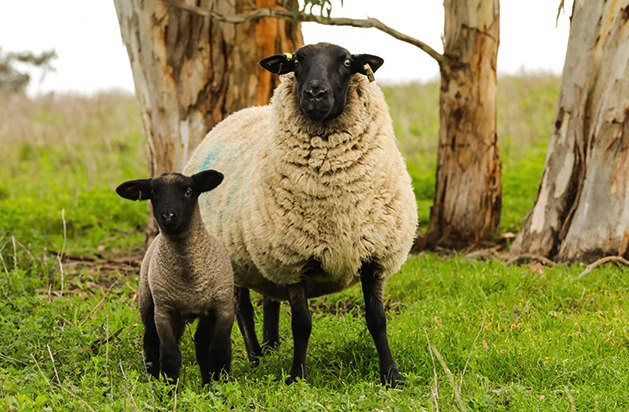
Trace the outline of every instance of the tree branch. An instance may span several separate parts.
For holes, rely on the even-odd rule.
[[[393,37],[398,40],[414,45],[434,59],[441,65],[444,60],[444,56],[425,43],[410,36],[404,34],[386,25],[376,18],[358,19],[346,18],[342,17],[338,18],[327,18],[319,17],[309,14],[300,12],[297,17],[300,22],[314,22],[325,25],[338,26],[346,26],[362,28],[374,28],[383,32]],[[258,8],[250,12],[233,15],[224,15],[211,10],[187,4],[180,0],[159,0],[169,5],[189,11],[193,13],[212,18],[226,23],[237,24],[254,21],[264,18],[276,18],[288,20],[294,20],[292,12],[282,9],[262,8]]]

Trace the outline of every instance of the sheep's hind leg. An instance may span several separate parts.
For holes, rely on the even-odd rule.
[[[379,358],[381,383],[387,386],[394,387],[404,384],[404,378],[400,373],[394,360],[388,342],[386,328],[386,317],[382,301],[384,286],[384,280],[376,277],[376,265],[373,263],[365,263],[362,268],[361,273],[362,288],[365,302],[365,312],[367,326],[376,346]]]
[[[255,330],[254,309],[251,303],[249,289],[240,287],[235,287],[235,306],[237,322],[243,338],[248,358],[255,367],[259,362],[258,358],[263,354],[257,338]]]
[[[286,383],[290,384],[294,382],[299,378],[306,379],[306,356],[308,343],[312,328],[312,322],[307,300],[306,295],[306,288],[305,281],[297,284],[287,286],[292,317],[291,324],[294,342],[293,355],[293,359],[289,377],[287,378]]]
[[[277,348],[280,342],[279,333],[279,324],[280,308],[281,302],[265,297],[263,303],[263,339],[262,352],[265,353],[269,350]]]

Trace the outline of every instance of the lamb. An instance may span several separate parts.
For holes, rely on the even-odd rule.
[[[250,360],[255,363],[265,350],[279,344],[279,309],[281,301],[288,300],[291,308],[294,349],[288,384],[306,377],[306,352],[312,325],[307,299],[344,290],[360,280],[366,307],[366,322],[378,352],[382,384],[393,387],[404,382],[391,353],[386,333],[386,318],[382,301],[385,280],[399,269],[408,256],[416,232],[417,205],[405,163],[396,145],[391,119],[381,89],[367,79],[384,63],[380,57],[367,54],[351,54],[342,47],[326,43],[303,46],[293,54],[281,54],[265,58],[260,63],[263,68],[281,76],[270,105],[244,109],[230,116],[210,131],[184,168],[184,173],[193,173],[215,167],[230,175],[230,182],[221,186],[209,197],[200,197],[201,214],[209,230],[225,244],[232,262],[236,292],[236,316]],[[263,295],[263,347],[259,345],[254,328],[253,309],[249,296],[250,288]]]
[[[203,384],[219,379],[222,372],[229,373],[231,364],[231,332],[234,320],[233,281],[232,267],[226,250],[219,241],[208,233],[202,221],[198,203],[198,196],[213,189],[223,181],[223,175],[211,169],[189,176],[176,173],[165,173],[155,179],[141,179],[124,182],[115,190],[122,198],[133,200],[151,200],[153,213],[161,232],[149,246],[141,266],[138,305],[144,327],[144,350],[147,372],[155,378],[159,378],[160,370],[171,384],[176,384],[179,378],[181,366],[181,353],[179,349],[179,341],[184,331],[186,322],[199,318],[195,339],[196,358],[199,365]]]

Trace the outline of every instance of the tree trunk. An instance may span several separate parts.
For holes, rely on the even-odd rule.
[[[299,28],[295,29],[292,22],[278,19],[267,19],[236,25],[217,21],[156,0],[114,0],[121,29],[122,38],[128,51],[148,145],[148,176],[153,177],[167,171],[181,171],[192,152],[210,129],[230,113],[251,105],[265,105],[268,101],[278,79],[258,66],[259,60],[273,54],[293,51],[304,43]],[[252,7],[271,7],[281,2],[274,0],[237,0],[231,1],[209,0],[192,1],[186,0],[185,3],[209,9],[213,8],[217,13],[232,15],[247,11]],[[152,221],[148,231],[149,238],[158,231]]]
[[[435,199],[431,210],[429,227],[426,234],[418,241],[416,249],[431,248],[437,246],[459,248],[479,243],[499,230],[501,206],[501,164],[497,141],[496,104],[496,64],[499,41],[499,0],[445,0],[445,33],[444,58],[441,64],[440,121],[436,191]]]
[[[629,256],[629,22],[629,1],[575,0],[573,8],[571,27],[554,128],[538,193],[533,207],[511,250],[511,255],[532,254],[567,262],[576,261],[588,262],[607,255]]]

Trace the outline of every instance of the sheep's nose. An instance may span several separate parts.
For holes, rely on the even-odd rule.
[[[176,215],[175,213],[171,211],[167,211],[167,212],[162,213],[162,217],[167,221],[169,221],[173,219]]]
[[[313,85],[312,87],[304,89],[304,96],[310,99],[323,99],[327,97],[328,91],[324,86]]]

